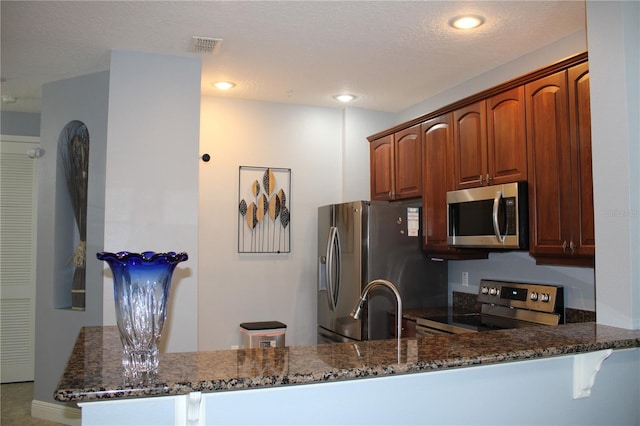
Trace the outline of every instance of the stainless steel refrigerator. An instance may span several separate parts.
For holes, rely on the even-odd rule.
[[[421,207],[398,205],[381,202],[358,201],[320,207],[318,211],[318,271],[317,294],[318,343],[347,342],[390,338],[392,329],[389,312],[395,312],[396,306],[395,298],[389,289],[380,287],[370,292],[366,308],[357,321],[350,316],[366,284],[375,279],[385,279],[396,285],[401,296],[404,309],[447,306],[448,277],[446,261],[431,261],[422,253]]]

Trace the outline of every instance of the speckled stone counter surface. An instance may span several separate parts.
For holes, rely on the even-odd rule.
[[[401,339],[399,347],[396,339],[391,340],[273,348],[161,354],[157,384],[134,387],[125,384],[121,362],[122,348],[116,327],[83,327],[54,395],[57,401],[81,401],[186,394],[193,391],[211,392],[286,385],[315,383],[398,374],[422,372],[588,352],[606,349],[619,349],[640,347],[640,331],[628,330],[590,323],[581,323],[552,327],[538,326],[517,329],[408,339]]]

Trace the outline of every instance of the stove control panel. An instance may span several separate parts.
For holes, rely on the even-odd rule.
[[[557,286],[544,284],[522,283],[499,281],[483,279],[480,284],[478,299],[480,303],[545,312],[564,315],[564,290],[562,286]]]

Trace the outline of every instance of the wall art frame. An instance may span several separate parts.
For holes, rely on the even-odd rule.
[[[238,209],[238,253],[274,253],[279,254],[290,253],[291,233],[291,169],[281,168],[246,166],[239,166]]]

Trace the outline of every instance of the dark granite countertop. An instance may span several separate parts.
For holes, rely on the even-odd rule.
[[[543,326],[465,334],[402,339],[398,350],[397,340],[393,340],[268,348],[161,354],[157,384],[134,387],[125,385],[121,363],[122,347],[116,326],[82,328],[66,368],[54,394],[57,401],[82,401],[186,394],[193,391],[210,392],[287,385],[317,383],[398,374],[422,372],[581,353],[607,349],[619,349],[640,347],[640,331],[623,329],[591,323],[581,323],[549,327]]]

